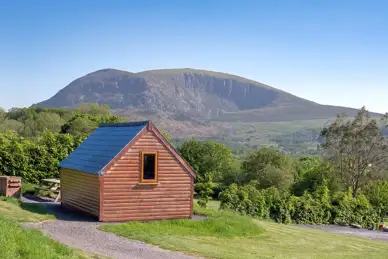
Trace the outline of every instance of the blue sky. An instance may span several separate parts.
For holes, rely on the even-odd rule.
[[[231,73],[258,81],[320,103],[348,106],[358,108],[365,104],[368,109],[379,112],[388,112],[388,1],[382,1],[236,1],[195,0],[189,1],[132,1],[128,0],[102,1],[47,1],[39,0],[33,1],[0,1],[0,107],[6,108],[27,106],[50,97],[73,80],[97,69],[114,68],[135,72],[161,68],[196,68]]]

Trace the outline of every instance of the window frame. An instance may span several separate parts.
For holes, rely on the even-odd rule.
[[[140,154],[141,161],[140,180],[141,183],[149,183],[154,184],[158,182],[158,152],[146,151],[141,151]],[[147,155],[154,155],[155,157],[155,178],[153,179],[144,179],[144,156]]]

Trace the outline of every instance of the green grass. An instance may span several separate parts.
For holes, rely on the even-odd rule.
[[[198,200],[196,199],[194,199],[194,209],[193,213],[197,215],[204,215],[211,216],[216,215],[220,207],[220,202],[216,200],[209,200],[209,201],[206,208],[202,208],[197,204]]]
[[[42,207],[37,204],[22,204],[18,199],[12,198],[0,197],[0,214],[3,218],[14,221],[19,222],[40,222],[46,220],[55,219],[55,216],[47,213]]]
[[[196,221],[192,220],[174,220],[154,221],[146,223],[138,222],[128,222],[123,224],[107,225],[102,226],[102,229],[106,231],[113,231],[120,235],[141,240],[147,242],[151,242],[159,237],[170,236],[180,236],[193,237],[200,236],[219,237],[230,238],[235,237],[254,236],[263,232],[261,228],[252,222],[251,218],[247,217],[238,216],[230,212],[220,212],[207,220],[200,220]]]
[[[195,206],[194,213],[208,215],[208,219],[200,221],[186,220],[179,220],[144,222],[132,222],[121,224],[107,225],[101,226],[102,230],[112,232],[121,236],[150,243],[166,249],[185,252],[211,258],[302,258],[330,259],[335,258],[387,258],[386,251],[387,243],[315,230],[294,226],[284,225],[262,220],[258,220],[225,212],[217,212],[220,203],[212,200],[206,209]]]
[[[18,200],[14,198],[0,197],[0,247],[7,249],[0,249],[0,258],[4,259],[11,258],[28,258],[32,259],[49,258],[86,258],[102,258],[81,251],[72,249],[64,245],[58,243],[43,235],[40,231],[21,227],[18,223],[25,222],[39,222],[56,218],[52,215],[47,213],[43,208],[36,204],[23,204]]]
[[[38,185],[30,183],[23,182],[22,185],[22,194],[31,194],[35,193],[35,187],[39,186]]]
[[[14,221],[1,217],[0,218],[0,258],[9,259],[7,258],[13,259],[18,258],[22,259],[26,258],[33,259],[43,259],[54,258],[59,259],[88,258],[88,257],[78,253],[66,246],[60,244],[43,235],[40,231],[21,227]]]
[[[53,215],[48,214],[43,208],[36,204],[22,204],[19,200],[12,198],[0,197],[0,258],[3,259],[22,259],[26,258],[31,259],[48,259],[52,258],[59,259],[63,258],[70,259],[76,258],[79,259],[102,258],[81,251],[72,249],[53,240],[43,235],[40,231],[19,226],[21,222],[42,222],[40,221],[55,219]]]

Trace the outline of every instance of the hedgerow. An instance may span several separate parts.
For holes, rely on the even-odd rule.
[[[40,180],[44,178],[58,178],[59,176],[58,163],[65,158],[80,144],[81,140],[69,134],[53,133],[49,131],[45,131],[40,137],[33,139],[27,139],[20,136],[13,132],[9,131],[0,135],[0,173],[11,176],[21,176],[24,181],[34,183],[39,183]]]
[[[378,215],[369,202],[362,194],[352,198],[352,192],[336,192],[331,195],[326,185],[320,186],[313,192],[306,192],[301,196],[295,196],[291,194],[277,189],[273,187],[266,189],[258,189],[256,182],[252,182],[245,186],[239,186],[233,184],[220,194],[221,208],[234,211],[244,215],[248,215],[259,218],[270,218],[281,223],[312,224],[358,224],[364,227],[370,227],[377,223],[379,219]]]

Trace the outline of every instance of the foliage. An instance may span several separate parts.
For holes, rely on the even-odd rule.
[[[105,123],[109,123],[126,122],[126,119],[118,116],[114,116],[109,114],[107,115],[92,114],[86,113],[77,114],[73,117],[61,127],[61,133],[68,133],[76,137],[84,138],[91,134],[100,124]]]
[[[305,191],[302,196],[297,196],[291,195],[274,187],[266,189],[258,189],[259,186],[255,181],[245,186],[238,186],[234,183],[226,190],[220,194],[221,208],[231,210],[241,214],[261,218],[270,218],[278,222],[284,223],[311,224],[323,224],[336,223],[359,224],[365,227],[373,226],[378,220],[377,214],[365,196],[359,195],[354,198],[350,192],[335,192],[331,198],[329,190],[325,181],[323,185],[319,186],[312,192]]]
[[[242,165],[242,169],[245,173],[245,177],[244,182],[246,183],[252,180],[258,180],[259,184],[263,188],[267,188],[273,186],[280,188],[286,188],[290,186],[293,182],[294,176],[294,170],[293,165],[291,159],[287,156],[282,154],[277,150],[268,148],[264,148],[259,150],[248,155],[248,157],[243,161]]]
[[[71,153],[79,144],[81,140],[74,137],[68,134],[53,133],[46,130],[41,136],[33,140],[23,138],[12,132],[7,132],[3,134],[0,134],[0,167],[3,174],[13,176],[21,176],[25,182],[39,183],[41,179],[46,178],[59,177],[58,166],[57,168],[58,163]]]
[[[229,170],[233,161],[232,152],[224,145],[220,143],[212,141],[197,141],[194,137],[192,140],[184,142],[178,149],[178,150],[181,155],[191,166],[195,170],[199,176],[204,176],[207,174],[211,173],[214,178],[214,180],[219,179],[223,172]]]
[[[212,181],[219,182],[222,180],[224,174],[232,169],[233,161],[233,157],[231,151],[223,144],[211,141],[198,141],[194,138],[191,140],[183,143],[178,149],[178,150],[181,155],[191,166],[195,170],[197,174],[195,189],[196,194],[200,196],[200,204],[205,207],[209,196],[214,192],[213,190],[217,185],[212,183]]]
[[[209,200],[209,197],[212,193],[213,195],[213,189],[215,186],[216,185],[212,182],[212,178],[210,174],[208,174],[204,176],[198,176],[197,183],[195,186],[196,193],[200,194],[199,195],[198,205],[205,208]]]
[[[296,172],[295,181],[291,189],[293,194],[297,196],[302,196],[305,191],[314,192],[319,186],[326,185],[327,182],[328,188],[332,191],[337,191],[341,188],[337,178],[335,176],[332,166],[328,163],[322,162],[319,158],[313,157],[301,157],[296,163]]]
[[[334,167],[336,173],[346,189],[351,188],[353,197],[356,197],[360,187],[376,179],[380,179],[383,177],[382,173],[386,168],[386,164],[388,156],[388,144],[386,140],[382,135],[381,130],[375,120],[371,119],[368,111],[363,107],[358,113],[354,120],[349,120],[343,115],[337,117],[336,121],[331,124],[328,128],[323,129],[321,134],[326,141],[321,145],[325,151],[325,155]]]
[[[301,197],[291,196],[289,200],[290,216],[292,221],[298,224],[326,224],[330,223],[331,216],[330,211],[331,207],[328,187],[324,185],[316,189],[316,191],[311,194],[306,191]]]
[[[235,211],[243,215],[249,215],[255,217],[262,218],[266,218],[268,215],[268,210],[266,206],[265,198],[262,191],[261,191],[256,188],[257,182],[253,181],[245,186],[237,186],[236,184],[232,184],[229,188],[221,193],[219,198],[221,202],[220,208]]]
[[[352,223],[359,224],[365,227],[371,227],[375,225],[379,220],[378,214],[373,209],[367,198],[364,195],[360,194],[356,197],[353,197],[351,188],[348,192],[338,192],[333,195],[332,202],[332,223]]]
[[[388,182],[386,181],[378,181],[373,183],[367,188],[366,194],[372,206],[373,206],[380,217],[382,222],[384,219],[388,214]]]

